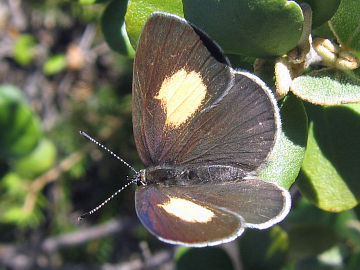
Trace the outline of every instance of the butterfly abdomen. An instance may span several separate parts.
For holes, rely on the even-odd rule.
[[[241,169],[234,167],[230,166],[216,165],[189,167],[175,167],[167,165],[158,165],[160,166],[150,167],[145,169],[143,181],[147,184],[162,184],[167,186],[176,185],[189,185],[211,183],[217,183],[234,181],[238,179],[242,178],[246,175]]]

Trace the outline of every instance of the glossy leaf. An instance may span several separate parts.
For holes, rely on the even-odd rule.
[[[310,122],[307,147],[301,172],[297,184],[302,194],[318,207],[324,210],[337,212],[352,208],[357,205],[360,197],[360,183],[359,179],[360,171],[360,142],[359,138],[360,130],[360,104],[353,104],[327,107],[323,107],[307,104],[306,108],[311,122]]]
[[[298,261],[307,257],[321,254],[338,243],[339,243],[340,239],[349,239],[353,238],[353,234],[349,234],[350,230],[348,228],[349,224],[357,219],[352,210],[339,213],[332,213],[320,210],[303,197],[293,206],[293,208],[284,223],[289,233],[290,243],[289,255],[290,259]],[[351,245],[355,242],[351,240],[351,244]]]
[[[352,254],[349,260],[348,266],[347,270],[358,270],[360,266],[360,251],[357,250],[357,251]]]
[[[274,147],[273,151],[265,168],[259,172],[259,177],[271,182],[275,182],[281,186],[288,189],[294,182],[300,170],[305,153],[305,149],[307,137],[307,116],[302,102],[293,95],[288,95],[281,105],[280,109],[282,121],[282,129],[279,137]]]
[[[40,211],[28,212],[24,211],[24,210],[21,204],[20,206],[14,206],[6,210],[1,217],[0,216],[2,222],[7,223],[11,223],[16,224],[20,227],[34,227],[39,226],[42,220],[43,222],[44,217]]]
[[[344,49],[358,51],[360,51],[360,1],[356,0],[342,0],[339,7],[337,11],[330,21],[330,26],[334,33],[337,38],[338,42],[342,45]]]
[[[49,75],[53,75],[60,72],[65,69],[67,65],[67,61],[66,56],[65,54],[58,54],[49,58],[45,63],[43,67],[43,70],[44,74]]]
[[[322,38],[326,37],[331,40],[336,40],[335,36],[334,35],[329,26],[329,23],[327,22],[323,24],[312,30],[311,35],[312,33],[313,40],[315,37],[319,37]]]
[[[32,151],[38,142],[41,134],[41,130],[39,120],[26,103],[19,89],[10,85],[0,85],[0,131],[1,129],[0,138],[0,158],[4,158],[27,155]]]
[[[301,257],[308,256],[314,254],[319,254],[328,249],[336,243],[336,232],[328,226],[324,225],[306,224],[294,226],[289,232],[290,246],[290,253],[293,259],[298,259]]]
[[[211,37],[216,40],[225,52],[231,54],[240,54],[249,56],[262,57],[277,56],[285,53],[294,48],[297,44],[301,35],[303,20],[302,10],[297,3],[293,1],[277,0],[272,1],[260,0],[211,0],[207,1],[197,0],[183,0],[185,18],[204,30]]]
[[[166,0],[129,0],[128,6],[125,17],[126,30],[128,34],[131,43],[134,49],[136,49],[137,40],[140,34],[143,26],[150,14],[155,11],[161,11],[176,14],[183,17],[183,8],[181,0],[174,0],[170,1]]]
[[[36,41],[34,37],[35,36],[33,36],[29,34],[23,34],[18,36],[14,44],[14,58],[20,65],[24,65],[25,66],[30,64],[34,57]]]
[[[339,265],[328,264],[319,260],[318,255],[317,257],[313,256],[309,256],[305,257],[297,263],[295,268],[293,269],[296,270],[337,270],[344,269],[344,268],[337,266]]]
[[[254,70],[253,65],[256,58],[233,54],[229,54],[225,55],[227,56],[233,68],[245,70],[251,73],[254,73]]]
[[[325,251],[318,256],[319,262],[329,266],[336,266],[340,267],[343,266],[343,253],[341,248],[337,245],[336,245]]]
[[[265,0],[261,1],[219,1],[215,0],[207,1],[194,1],[190,0],[178,1],[139,1],[131,0],[129,4],[125,20],[127,29],[131,43],[134,48],[143,25],[149,15],[156,10],[174,13],[184,17],[202,29],[219,43],[225,53],[234,54],[242,54],[254,57],[279,55],[283,54],[295,47],[300,37],[302,29],[303,18],[301,9],[295,2],[280,0],[270,2]]]
[[[326,211],[323,211],[310,202],[304,197],[301,197],[293,206],[293,210],[289,214],[285,221],[286,227],[290,229],[299,225],[307,225],[326,226],[331,228],[337,233],[337,237],[350,238],[346,231],[349,226],[349,222],[357,219],[357,217],[353,210],[344,211],[339,213],[335,213]]]
[[[298,77],[294,79],[291,85],[291,91],[302,99],[310,102],[314,104],[327,105],[335,105],[354,102],[360,102],[360,78],[354,71],[344,71],[328,68],[330,69],[322,69],[317,71],[313,71],[307,74]]]
[[[321,0],[299,0],[296,2],[302,3],[306,3],[310,5],[312,10],[312,24],[314,28],[319,26],[326,22],[327,21],[334,15],[338,8],[341,1],[342,0],[329,0],[325,1]]]
[[[36,148],[28,155],[15,161],[14,167],[14,171],[24,178],[31,179],[40,174],[44,172],[53,166],[55,162],[56,158],[56,148],[54,144],[50,141],[46,139],[42,139],[38,144]]]
[[[2,200],[0,200],[0,223],[4,223],[15,224],[20,227],[34,227],[39,225],[44,218],[44,214],[41,208],[44,207],[45,197],[39,193],[35,199],[36,207],[30,209],[24,204],[29,193],[29,183],[24,180],[20,175],[15,172],[8,172],[0,181],[0,191],[2,195]]]
[[[5,194],[6,192],[6,195],[12,198],[12,202],[15,199],[21,199],[25,197],[28,191],[22,179],[17,173],[13,172],[9,172],[6,174],[1,178],[0,187],[1,194]],[[6,207],[10,207],[7,204]]]
[[[244,269],[264,269],[262,270],[271,269],[280,269],[286,261],[287,253],[289,245],[289,241],[287,233],[278,226],[276,226],[268,230],[256,231],[258,230],[247,230],[242,237],[239,242],[240,257],[244,266]]]
[[[128,1],[113,0],[106,8],[103,13],[101,19],[101,28],[105,39],[111,49],[123,55],[129,56],[133,57],[135,52],[131,45],[125,29],[124,20],[127,7]]]

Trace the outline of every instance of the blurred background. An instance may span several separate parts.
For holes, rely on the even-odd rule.
[[[179,248],[162,243],[147,232],[137,219],[134,207],[134,186],[129,187],[99,211],[79,223],[76,218],[95,207],[124,185],[131,173],[124,165],[80,135],[78,131],[84,131],[112,150],[137,169],[141,169],[142,165],[137,155],[132,133],[131,108],[132,53],[119,54],[110,49],[104,40],[100,23],[106,0],[96,4],[87,5],[86,1],[40,0],[0,0],[0,270],[13,269],[202,269],[360,269],[360,224],[358,220],[359,207],[339,213],[321,211],[299,195],[295,187],[291,190],[294,202],[290,215],[282,224],[265,231],[247,231],[241,239],[222,247],[198,249]]]
[[[140,166],[133,140],[131,124],[131,97],[132,59],[112,52],[104,41],[98,23],[104,7],[99,5],[83,5],[75,1],[52,0],[48,1],[1,1],[0,5],[0,149],[0,182],[0,269],[29,269],[81,264],[85,266],[114,262],[127,262],[135,264],[141,259],[142,251],[140,240],[143,233],[134,210],[134,187],[129,187],[99,214],[94,214],[79,224],[77,220],[78,216],[96,206],[126,183],[129,172],[123,165],[80,135],[78,131],[83,130],[105,144],[135,167]]]

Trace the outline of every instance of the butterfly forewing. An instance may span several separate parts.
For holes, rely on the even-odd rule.
[[[133,123],[135,140],[140,157],[146,166],[165,164],[183,165],[190,164],[206,164],[211,165],[220,164],[236,166],[245,171],[253,171],[266,159],[273,147],[279,122],[275,102],[260,81],[247,73],[237,72],[228,65],[218,61],[221,51],[211,40],[200,37],[196,28],[177,16],[153,13],[145,25],[139,40],[134,65],[133,100]],[[217,58],[213,57],[215,50]],[[211,53],[207,48],[212,48]]]
[[[278,126],[278,113],[274,108],[273,102],[269,96],[254,78],[244,73],[236,73],[233,86],[227,90],[222,98],[199,114],[196,120],[191,127],[191,135],[181,138],[171,154],[169,160],[175,160],[177,164],[186,165],[228,165],[239,168],[247,172],[250,172],[258,168],[268,156],[274,144]]]
[[[232,82],[232,75],[228,66],[219,62],[212,56],[200,37],[189,24],[177,17],[161,14],[155,13],[148,20],[144,27],[138,42],[137,52],[134,63],[133,86],[133,124],[135,140],[139,154],[145,166],[163,163],[169,159],[165,157],[168,152],[178,151],[172,149],[179,139],[189,134],[189,128],[200,111],[214,102]],[[220,49],[213,44],[213,50],[218,50],[221,55]]]

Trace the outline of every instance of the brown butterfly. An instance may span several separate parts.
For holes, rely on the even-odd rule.
[[[255,176],[256,171],[266,163],[280,130],[280,118],[276,101],[271,92],[260,79],[250,73],[234,70],[218,45],[199,29],[181,17],[167,13],[155,12],[150,16],[145,24],[139,39],[134,63],[133,82],[133,127],[136,145],[140,157],[146,168],[138,173],[137,179],[141,184],[136,191],[135,199],[137,215],[145,227],[159,239],[168,243],[198,247],[215,245],[231,241],[243,233],[245,228],[265,229],[283,220],[290,210],[291,201],[289,192],[275,184],[260,179]]]

